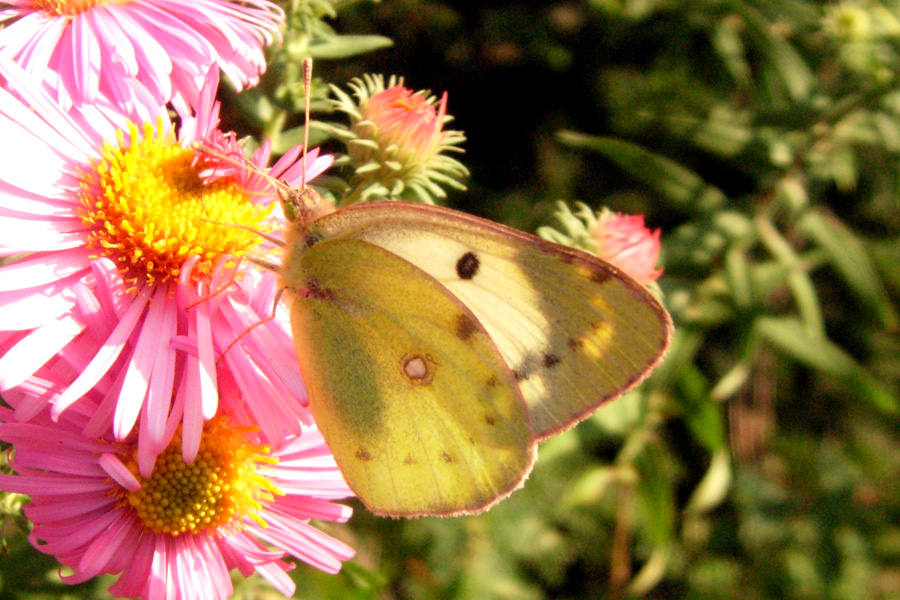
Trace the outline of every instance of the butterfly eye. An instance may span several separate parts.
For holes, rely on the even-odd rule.
[[[303,243],[306,248],[311,248],[321,241],[321,237],[310,233],[307,233],[304,238]]]

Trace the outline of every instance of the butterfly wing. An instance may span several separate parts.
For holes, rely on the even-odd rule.
[[[360,239],[381,247],[419,267],[440,282],[477,317],[512,370],[529,410],[535,437],[538,441],[568,428],[640,382],[661,359],[671,337],[672,323],[666,311],[645,288],[611,265],[587,253],[567,248],[486,220],[449,209],[415,203],[385,202],[353,205],[314,222],[305,234],[308,241],[327,239]]]
[[[485,330],[471,312],[433,278],[393,253],[363,241],[340,238],[311,245],[300,244],[281,275],[286,286],[294,292],[291,317],[298,357],[316,420],[348,484],[373,513],[392,516],[445,515],[478,512],[520,486],[532,466],[536,451],[526,407],[511,373]]]

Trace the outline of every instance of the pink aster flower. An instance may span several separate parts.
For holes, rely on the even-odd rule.
[[[664,269],[656,267],[660,251],[660,229],[652,230],[645,227],[643,215],[631,216],[604,210],[599,216],[599,221],[593,231],[593,237],[598,246],[598,256],[620,268],[639,282],[645,285],[659,278]]]
[[[283,10],[269,0],[247,0],[240,2],[225,0],[117,0],[7,0],[0,12],[0,20],[5,26],[0,32],[0,54],[12,58],[26,70],[56,89],[60,103],[66,106],[95,102],[99,96],[105,96],[115,103],[130,105],[136,100],[137,88],[146,88],[158,105],[172,100],[181,110],[196,104],[206,73],[213,67],[219,67],[237,88],[254,85],[265,68],[263,46],[271,43],[284,19]]]
[[[295,566],[285,560],[288,554],[327,573],[337,572],[354,550],[312,526],[309,519],[345,522],[352,509],[330,501],[351,495],[320,433],[314,427],[272,443],[246,414],[218,414],[203,426],[197,461],[186,463],[176,435],[160,455],[152,475],[142,476],[137,466],[138,452],[132,438],[118,441],[109,431],[95,437],[84,436],[86,416],[70,412],[54,423],[44,411],[28,423],[17,423],[11,410],[0,408],[0,439],[13,445],[9,464],[17,475],[0,475],[1,489],[31,496],[23,511],[35,526],[29,537],[34,548],[53,556],[73,572],[61,578],[68,583],[79,583],[103,574],[120,575],[108,591],[115,596],[162,600],[227,599],[233,592],[229,571],[236,569],[246,577],[256,571],[287,597],[292,595],[296,586],[286,573]]]
[[[284,219],[269,182],[257,173],[268,161],[268,145],[258,152],[243,177],[220,177],[218,171],[235,170],[234,163],[211,164],[207,154],[194,149],[197,141],[229,154],[237,150],[234,139],[216,131],[218,106],[213,100],[217,76],[213,71],[194,114],[183,117],[178,137],[163,109],[135,124],[93,105],[64,112],[15,65],[0,58],[0,133],[7,142],[0,149],[0,256],[12,259],[0,267],[0,394],[17,398],[16,417],[27,421],[48,405],[53,419],[70,410],[88,416],[86,433],[97,435],[111,425],[115,440],[125,440],[139,428],[139,472],[149,477],[156,456],[168,447],[175,431],[182,431],[184,460],[194,460],[204,424],[222,408],[224,386],[235,386],[239,400],[269,440],[300,434],[300,423],[312,423],[291,340],[288,319],[280,308],[272,319],[277,276],[249,267],[243,256],[276,256],[280,249],[246,228],[280,235]],[[298,161],[298,148],[275,163],[269,173],[291,184],[316,176],[332,161],[312,150],[305,161]],[[228,380],[223,382],[218,364],[227,366]],[[223,408],[237,411],[237,399]]]

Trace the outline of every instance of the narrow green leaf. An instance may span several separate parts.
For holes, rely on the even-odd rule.
[[[732,18],[723,18],[715,26],[712,39],[714,49],[732,78],[741,86],[749,85],[752,80],[752,69],[747,60],[747,50],[742,38],[740,30],[741,22]]]
[[[272,148],[274,155],[283,154],[292,148],[303,143],[305,127],[300,126],[294,128],[286,129],[281,132]],[[324,130],[310,127],[309,141],[310,147],[318,146],[332,137]]]
[[[724,205],[727,199],[722,191],[706,182],[693,171],[668,158],[649,151],[635,144],[614,138],[590,136],[572,131],[562,131],[558,135],[561,142],[572,147],[588,149],[599,153],[605,156],[631,175],[661,195],[684,208],[692,208],[699,211],[711,211]]]
[[[714,454],[706,473],[694,490],[685,510],[696,514],[705,512],[719,505],[725,498],[731,486],[732,480],[731,456],[727,450],[723,449]]]
[[[674,542],[676,513],[675,504],[675,493],[672,473],[670,473],[668,456],[659,444],[651,443],[645,445],[636,459],[636,467],[640,473],[636,491],[640,501],[641,523],[655,546],[669,546]]]
[[[774,27],[770,19],[748,2],[733,2],[730,7],[744,18],[748,36],[752,39],[757,50],[763,52],[774,69],[764,69],[763,74],[776,74],[782,89],[792,101],[805,99],[816,84],[817,79],[815,74],[803,57],[786,38],[783,32],[784,28]]]
[[[809,210],[799,220],[799,227],[826,252],[831,263],[851,290],[872,309],[883,326],[889,329],[896,329],[900,324],[900,320],[878,275],[861,241],[836,217],[822,213],[818,210]]]
[[[866,369],[835,343],[825,337],[811,334],[798,319],[791,317],[761,317],[754,323],[759,334],[777,348],[800,363],[814,369],[838,378],[846,383],[849,391],[870,402],[880,411],[893,414],[900,411],[900,404],[897,397],[883,388]]]
[[[732,295],[736,306],[742,309],[748,309],[752,303],[752,294],[750,285],[748,261],[744,248],[734,246],[725,253],[725,273],[728,280]]]
[[[332,39],[322,42],[312,44],[309,48],[309,52],[312,57],[318,59],[340,59],[366,53],[385,48],[391,47],[393,43],[391,39],[383,36],[373,35],[341,35]]]
[[[726,446],[726,436],[721,405],[710,397],[708,382],[702,372],[693,364],[682,366],[677,383],[679,392],[678,399],[685,412],[685,420],[694,438],[711,453],[721,450]]]
[[[661,581],[665,573],[673,552],[673,546],[656,547],[648,559],[632,579],[628,587],[630,597],[641,597],[650,593]]]

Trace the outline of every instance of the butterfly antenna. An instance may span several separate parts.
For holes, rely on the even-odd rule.
[[[313,63],[311,58],[305,58],[303,64],[303,81],[305,98],[304,117],[304,131],[302,157],[302,172],[300,189],[305,191],[306,187],[307,159],[309,140],[309,136],[311,104],[310,93],[311,95],[312,73]]]

